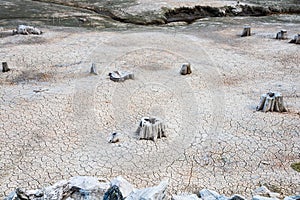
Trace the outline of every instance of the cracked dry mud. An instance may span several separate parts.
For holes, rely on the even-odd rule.
[[[45,34],[38,36],[24,36],[20,35],[1,38],[0,60],[7,62],[12,71],[0,74],[1,87],[0,158],[0,199],[5,196],[16,187],[31,188],[40,188],[72,176],[83,175],[96,176],[106,181],[121,174],[138,188],[155,185],[165,178],[169,179],[171,193],[192,192],[207,188],[229,195],[235,193],[249,195],[253,189],[262,184],[275,188],[285,195],[300,193],[300,175],[289,166],[294,162],[299,162],[300,157],[299,76],[299,46],[272,39],[278,28],[271,24],[256,24],[254,36],[243,38],[236,35],[241,32],[241,25],[219,26],[210,26],[193,30],[177,30],[165,28],[148,29],[120,32],[105,32],[71,28],[51,28],[44,30]],[[135,139],[134,133],[142,116],[156,115],[166,120],[167,128],[167,138],[160,139],[156,142]],[[285,113],[264,113],[255,111],[260,95],[274,89],[282,93],[289,112]],[[125,70],[134,72],[136,79],[118,83],[112,82],[107,75],[111,70]],[[190,62],[193,70],[192,75],[183,76],[179,74],[181,63]],[[123,134],[121,141],[115,144],[108,143],[107,138],[113,130]],[[92,63],[96,64],[99,76],[90,75],[89,71]],[[297,24],[282,28],[288,29],[290,34],[297,33]]]

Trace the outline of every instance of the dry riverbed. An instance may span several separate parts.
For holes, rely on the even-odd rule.
[[[191,25],[169,25],[157,27],[136,27],[122,31],[45,26],[41,28],[44,34],[40,35],[9,35],[10,29],[4,26],[0,33],[0,61],[8,63],[11,71],[0,74],[0,101],[1,111],[0,134],[0,199],[5,196],[16,187],[31,188],[40,188],[70,177],[80,175],[96,176],[106,180],[121,175],[139,188],[157,184],[163,179],[169,179],[170,193],[193,192],[206,188],[215,190],[222,194],[230,195],[236,193],[249,196],[254,188],[265,184],[270,190],[286,195],[300,194],[300,175],[289,166],[300,161],[300,93],[299,66],[300,60],[299,45],[287,43],[290,40],[274,40],[276,33],[281,29],[287,29],[290,38],[299,31],[299,17],[282,15],[277,17],[257,18],[246,17],[217,19],[206,18],[198,21]],[[136,139],[134,133],[141,117],[155,115],[164,119],[167,125],[167,137],[154,142]],[[270,91],[281,92],[288,109],[287,113],[265,113],[255,111],[260,95]],[[134,72],[135,79],[120,83],[110,81],[107,75],[112,70],[126,70]],[[109,144],[106,139],[113,130],[123,134],[119,143]],[[180,65],[185,62],[191,62],[192,74],[185,76],[179,74]],[[253,36],[240,38],[243,26],[246,23],[251,25]],[[88,74],[93,62],[97,65],[98,75]]]

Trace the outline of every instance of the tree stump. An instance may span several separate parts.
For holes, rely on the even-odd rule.
[[[251,36],[251,27],[249,26],[244,26],[243,33],[242,31],[241,37]]]
[[[190,63],[184,63],[181,68],[180,73],[182,75],[191,74],[192,73]]]
[[[300,44],[300,34],[296,34],[298,35],[295,35],[293,39],[288,43],[291,43]]]
[[[111,143],[116,143],[120,141],[120,138],[121,134],[116,132],[115,132],[111,133],[111,134],[108,139],[108,142]]]
[[[165,131],[165,127],[164,123],[160,118],[150,117],[143,117],[140,122],[139,126],[136,132],[137,132],[139,139],[143,139],[157,141],[155,140],[162,137],[166,137]]]
[[[286,30],[282,30],[276,34],[276,39],[284,40],[287,39],[287,31]]]
[[[90,72],[91,74],[98,75],[96,67],[94,63],[92,63],[92,68],[91,66]]]
[[[283,98],[281,94],[282,93],[274,92],[268,92],[267,94],[263,94],[260,99],[260,102],[256,109],[258,111],[269,112],[267,111],[274,112],[286,112],[287,110],[284,106],[283,102]]]
[[[39,35],[43,33],[42,31],[41,31],[37,28],[31,26],[23,25],[19,25],[16,30],[13,31],[13,34],[21,34],[25,35],[34,34]]]
[[[122,82],[129,79],[134,79],[134,74],[129,72],[118,71],[114,71],[110,73],[109,72],[110,80],[117,82]]]
[[[9,70],[7,62],[2,62],[2,72],[4,73],[10,71],[10,68]]]

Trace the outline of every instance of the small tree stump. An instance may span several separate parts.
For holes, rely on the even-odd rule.
[[[38,35],[42,34],[42,30],[41,32],[39,29],[32,26],[23,25],[19,25],[16,30],[13,31],[13,34],[21,34],[25,35],[34,34]]]
[[[268,92],[267,94],[263,94],[260,99],[260,102],[256,109],[258,111],[269,112],[267,111],[274,112],[286,112],[287,110],[284,106],[283,102],[283,98],[281,94],[282,93],[274,92]]]
[[[91,66],[90,72],[91,74],[98,75],[96,67],[94,63],[92,63],[92,68]]]
[[[276,34],[276,39],[284,40],[287,39],[287,35],[288,37],[287,32],[286,30],[282,30]]]
[[[184,63],[181,68],[180,73],[182,75],[191,74],[192,73],[190,63]]]
[[[296,34],[298,35],[295,35],[293,39],[288,43],[291,43],[300,44],[300,34]]]
[[[163,122],[160,118],[150,117],[143,117],[140,122],[139,126],[136,132],[138,133],[139,139],[144,139],[156,141],[157,138],[166,137],[165,130],[165,126]]]
[[[241,37],[251,36],[251,27],[249,26],[244,26],[243,33],[242,31]]]
[[[120,138],[121,134],[116,132],[115,132],[111,133],[111,134],[108,139],[108,142],[111,143],[116,143],[120,141]]]
[[[8,66],[7,62],[2,62],[2,72],[4,73],[10,71],[10,67],[9,69]]]
[[[114,71],[110,73],[109,72],[110,80],[117,82],[122,82],[129,79],[134,79],[134,74],[129,72],[118,71]]]

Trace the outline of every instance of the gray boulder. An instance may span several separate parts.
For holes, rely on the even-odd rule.
[[[180,195],[172,195],[172,200],[202,200],[195,194],[182,194]]]
[[[252,200],[280,200],[278,198],[274,198],[257,195],[254,195],[252,198]]]
[[[168,182],[166,181],[162,181],[158,186],[142,189],[136,190],[131,193],[126,199],[127,200],[164,200],[168,199],[166,193]]]
[[[207,189],[203,189],[199,192],[201,199],[206,200],[228,200],[228,198],[226,196],[222,195],[221,195],[218,193],[212,190]]]
[[[297,196],[288,196],[283,199],[285,200],[300,200],[300,195],[295,195]]]
[[[238,194],[236,194],[232,195],[229,199],[230,200],[246,200],[246,198]]]
[[[85,176],[79,176],[73,177],[68,181],[64,180],[58,182],[51,186],[38,190],[28,190],[26,191],[18,188],[8,196],[5,200],[61,200],[65,199],[72,200],[83,200],[87,199],[92,200],[102,200],[103,197],[106,190],[108,189],[109,185],[108,183],[99,182],[97,178],[93,177]]]
[[[110,185],[113,186],[118,186],[124,198],[126,198],[134,189],[134,188],[127,180],[126,181],[123,177],[119,176],[117,177],[112,180],[111,179]]]

